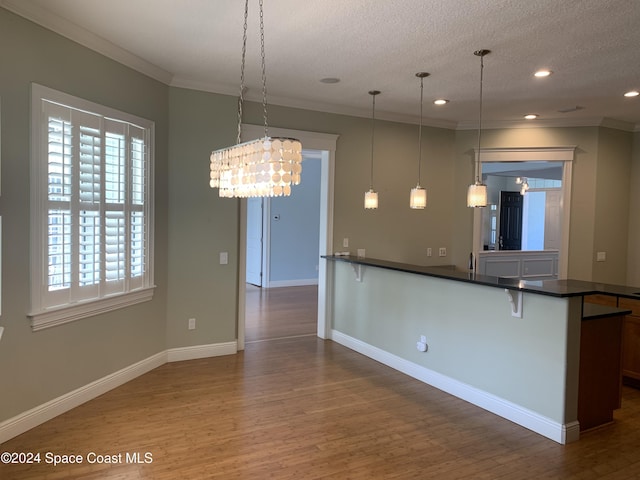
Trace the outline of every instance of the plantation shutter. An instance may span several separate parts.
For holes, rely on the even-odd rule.
[[[129,123],[44,101],[43,110],[47,124],[47,156],[46,277],[43,296],[48,307],[88,300],[125,292],[146,286],[146,263],[148,259],[149,237],[147,211],[148,153],[145,149],[149,139],[148,130]]]

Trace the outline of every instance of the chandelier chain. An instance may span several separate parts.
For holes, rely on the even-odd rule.
[[[245,88],[244,83],[245,62],[246,54],[247,33],[248,17],[248,0],[245,0],[243,34],[242,54],[241,63],[240,92],[238,102],[238,116],[237,139],[237,144],[241,143],[241,130],[243,109],[244,93]]]
[[[264,125],[265,137],[269,136],[268,135],[267,108],[267,99],[266,76],[265,48],[264,35],[263,1],[264,0],[259,0],[260,31],[261,51],[262,78],[263,96],[263,113]]]

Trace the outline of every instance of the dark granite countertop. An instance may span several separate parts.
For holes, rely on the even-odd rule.
[[[582,320],[592,320],[604,318],[623,316],[631,313],[633,311],[626,309],[596,304],[588,303],[585,302],[583,305]]]
[[[523,280],[484,275],[458,269],[454,266],[423,266],[370,258],[365,258],[354,256],[329,255],[322,257],[328,260],[375,267],[433,277],[513,290],[557,297],[570,297],[594,294],[602,294],[620,297],[634,298],[640,300],[640,287],[633,287],[575,280]]]

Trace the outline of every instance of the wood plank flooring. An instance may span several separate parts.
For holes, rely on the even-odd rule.
[[[640,391],[624,387],[622,408],[615,413],[615,424],[584,434],[579,442],[563,446],[402,374],[335,343],[310,336],[296,337],[248,343],[244,352],[235,355],[166,364],[126,384],[1,445],[0,452],[40,452],[42,463],[29,465],[0,464],[0,480],[41,479],[152,479],[156,480],[181,479],[503,479],[640,479]],[[45,454],[82,455],[82,464],[55,466],[45,463]],[[120,464],[88,463],[92,453],[114,456],[121,455]],[[151,459],[151,463],[126,463],[127,454],[140,453],[140,460]]]
[[[245,338],[247,342],[303,335],[315,335],[317,330],[317,300],[318,286],[298,286],[266,289],[247,284],[246,290],[245,313]]]

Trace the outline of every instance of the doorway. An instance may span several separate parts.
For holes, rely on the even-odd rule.
[[[546,163],[558,163],[561,173],[561,186],[549,213],[562,218],[555,227],[554,249],[558,249],[558,278],[567,278],[568,268],[569,228],[570,222],[572,166],[575,154],[576,146],[566,146],[564,147],[519,147],[497,148],[483,148],[473,153],[479,157],[482,170],[483,181],[488,172],[502,168],[501,165],[510,164],[518,165],[518,170],[525,170],[529,167],[538,168]],[[473,243],[472,249],[474,258],[478,258],[479,253],[487,249],[487,235],[490,239],[496,230],[496,211],[490,208],[486,209],[479,208],[474,210],[473,217]]]
[[[302,153],[303,163],[301,184],[292,187],[291,197],[283,197],[247,198],[246,257],[246,282],[256,286],[266,288],[318,285],[320,218],[320,199],[322,151],[304,149]]]
[[[320,188],[319,248],[317,297],[316,334],[321,338],[329,338],[331,326],[328,317],[329,306],[331,302],[331,287],[328,283],[330,278],[327,272],[328,262],[320,256],[331,254],[333,230],[333,182],[336,146],[338,135],[302,131],[269,127],[269,136],[298,138],[306,150],[316,150],[320,152],[321,171]],[[241,199],[240,206],[239,257],[237,322],[237,350],[244,350],[245,338],[246,297],[247,293],[246,272],[247,199]],[[243,125],[243,141],[263,137],[265,127],[253,125]]]
[[[522,250],[522,230],[523,208],[523,197],[520,192],[500,191],[500,226],[498,242],[500,250]]]

